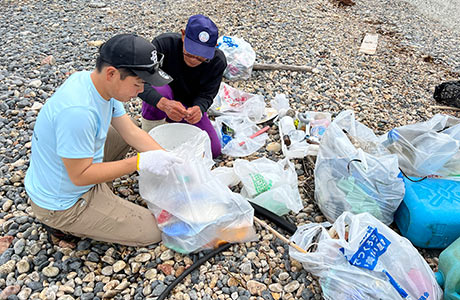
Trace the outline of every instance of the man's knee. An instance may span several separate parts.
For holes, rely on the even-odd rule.
[[[161,241],[161,232],[157,224],[156,220],[154,216],[147,208],[141,207],[141,211],[138,212],[136,219],[138,220],[133,220],[134,227],[129,231],[133,231],[132,240],[131,240],[134,246],[146,246],[157,243]]]
[[[162,240],[161,235],[161,231],[157,230],[150,230],[148,233],[140,237],[139,242],[138,240],[135,246],[147,246],[158,243]]]

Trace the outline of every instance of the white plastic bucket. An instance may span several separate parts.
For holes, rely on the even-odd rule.
[[[199,128],[195,126],[189,124],[179,123],[168,123],[153,128],[148,134],[153,137],[162,147],[169,151],[173,150],[180,145],[188,141],[192,140],[199,134],[204,131]],[[212,157],[211,145],[209,137],[206,132],[206,137],[205,142],[199,144],[196,150],[197,157]]]

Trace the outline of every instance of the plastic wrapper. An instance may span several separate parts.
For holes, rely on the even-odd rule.
[[[157,176],[147,172],[140,171],[139,183],[140,193],[147,203],[150,210],[154,213],[161,231],[164,244],[168,247],[180,253],[188,253],[217,246],[224,242],[245,242],[257,239],[253,227],[253,208],[241,195],[231,192],[229,188],[211,173],[209,166],[204,158],[196,156],[191,145],[193,141],[175,148],[172,152],[184,159],[185,163],[174,165],[167,176]]]
[[[267,209],[280,216],[286,214],[290,211],[297,213],[303,208],[302,201],[298,189],[297,175],[293,164],[286,159],[275,162],[266,158],[260,158],[250,162],[246,160],[237,159],[234,163],[234,171],[236,175],[243,183],[243,187],[241,194],[246,197],[252,202],[257,204]]]
[[[326,230],[329,224],[321,224],[313,223],[300,226],[290,239],[308,252],[303,254],[290,246],[289,255],[303,264],[304,269],[318,277],[323,291],[324,298],[328,300],[347,300],[351,299],[362,300],[386,299],[437,300],[442,299],[442,291],[436,282],[434,274],[424,259],[406,238],[400,236],[367,212],[356,216],[349,212],[344,212],[335,222],[332,230]]]
[[[383,145],[385,145],[390,152],[396,154],[398,157],[400,167],[406,175],[421,177],[427,176],[447,178],[453,180],[460,180],[460,155],[459,151],[460,141],[460,119],[450,116],[441,114],[437,114],[427,121],[403,126],[394,129],[379,138]]]
[[[256,58],[256,54],[249,43],[245,41],[241,38],[228,36],[223,36],[218,39],[217,44],[217,48],[223,51],[226,57],[227,63],[227,67],[224,73],[225,77],[230,80],[249,79],[251,75],[252,69]]]
[[[369,212],[387,225],[392,224],[394,215],[404,196],[404,183],[399,169],[397,156],[388,152],[379,142],[372,130],[355,120],[353,111],[344,111],[338,115],[334,121],[329,125],[322,138],[314,170],[315,182],[315,198],[319,207],[328,220],[332,222],[345,211],[356,213]]]
[[[226,115],[215,118],[215,128],[222,145],[222,153],[234,157],[242,157],[247,156],[255,152],[263,146],[268,138],[268,133],[263,133],[253,138],[249,138],[261,129],[246,116],[241,116]]]
[[[225,83],[221,83],[219,90],[213,101],[213,103],[208,111],[213,115],[222,115],[247,116],[251,121],[258,122],[263,118],[265,110],[265,104],[264,97],[259,95],[249,93],[236,89]]]

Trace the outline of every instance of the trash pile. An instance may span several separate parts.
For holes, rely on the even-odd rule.
[[[303,205],[298,189],[298,177],[291,159],[303,159],[307,156],[316,156],[314,172],[316,203],[329,222],[319,224],[313,223],[300,226],[291,239],[290,256],[303,264],[304,269],[318,277],[326,299],[442,299],[443,293],[438,283],[446,288],[445,299],[460,299],[447,295],[455,293],[460,274],[452,265],[459,264],[460,249],[460,191],[460,119],[439,114],[427,121],[395,128],[381,136],[376,136],[372,130],[356,120],[353,111],[342,111],[333,119],[330,112],[298,111],[291,110],[287,96],[278,93],[266,108],[264,96],[249,93],[222,83],[209,113],[215,116],[214,127],[219,137],[224,154],[237,158],[232,167],[214,168],[208,150],[193,150],[206,144],[206,134],[200,133],[170,150],[186,161],[181,165],[177,165],[166,178],[158,178],[150,174],[140,174],[140,192],[157,219],[166,246],[184,254],[218,246],[224,243],[253,241],[257,239],[254,228],[254,204],[279,216],[302,211]],[[256,54],[244,40],[226,36],[219,39],[219,46],[224,52],[230,65],[224,75],[231,80],[249,78]],[[241,158],[253,154],[266,144],[268,126],[261,125],[270,121],[278,125],[282,152],[286,158],[276,162],[264,157],[250,161]],[[441,256],[440,271],[436,276],[414,246],[443,249],[451,245]],[[394,220],[404,238],[389,227]],[[231,191],[234,186],[239,186],[239,194]]]

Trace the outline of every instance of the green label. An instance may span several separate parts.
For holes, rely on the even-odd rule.
[[[258,173],[254,173],[249,174],[253,182],[256,193],[256,195],[258,195],[262,193],[271,189],[272,185],[273,185],[272,180],[268,180],[268,182],[264,177],[264,176]]]

